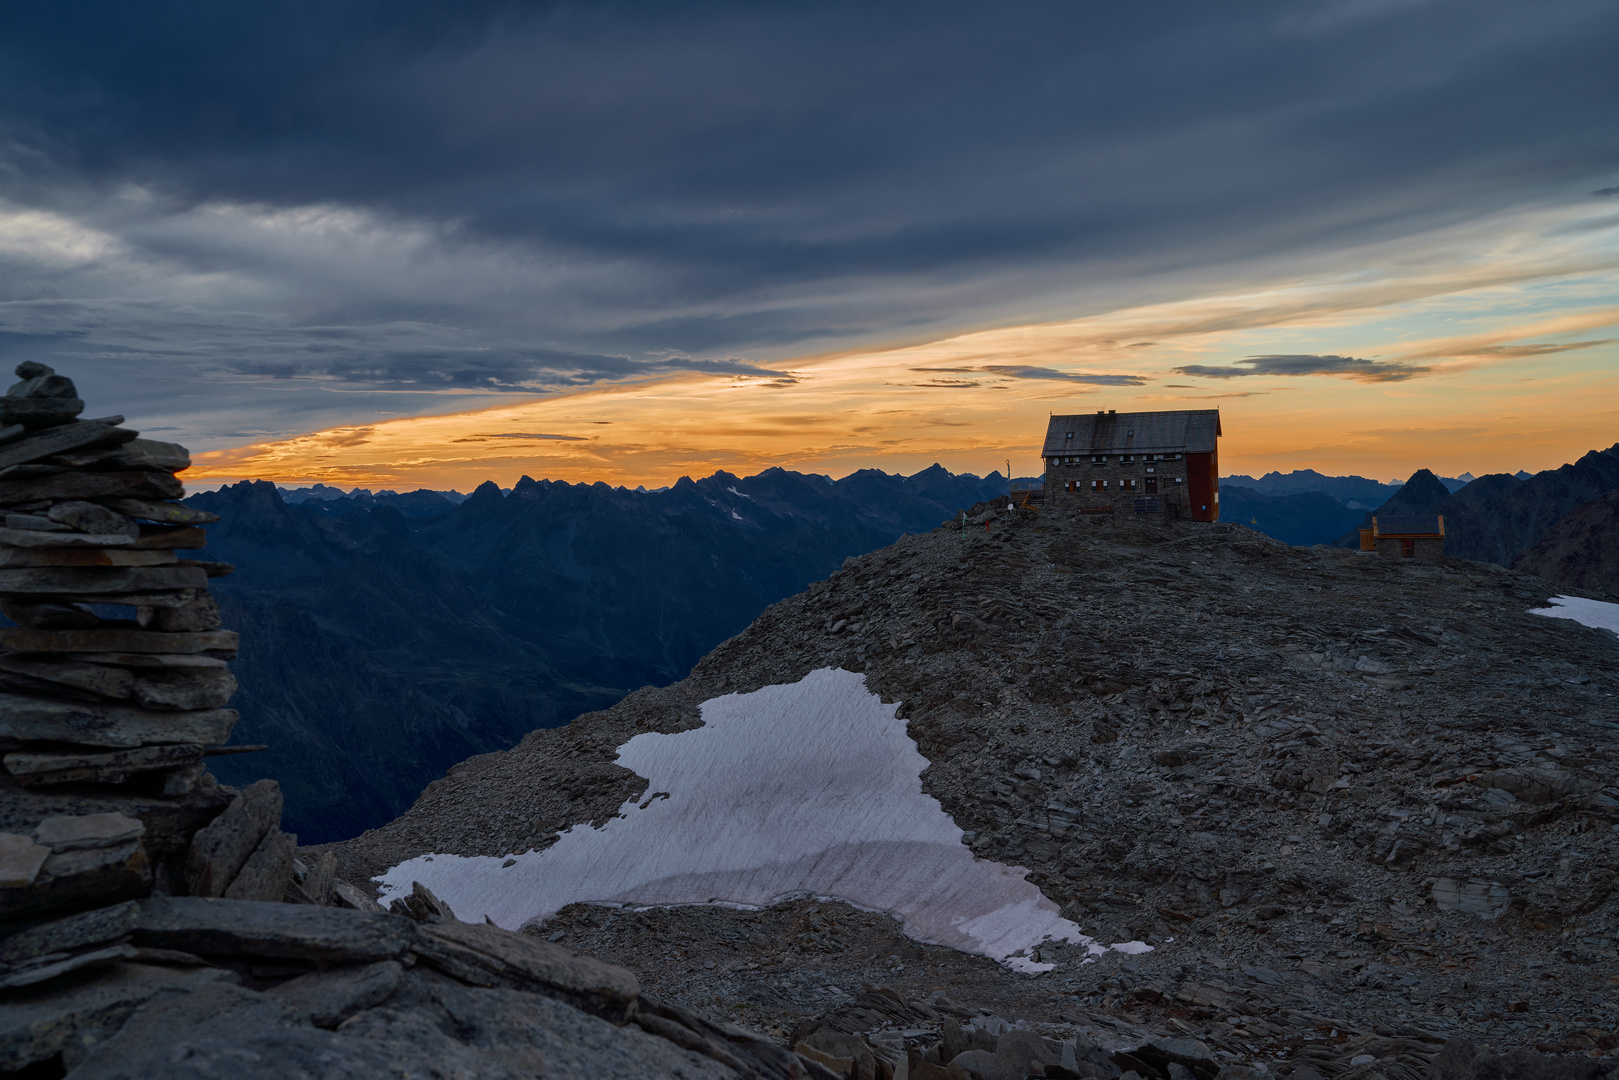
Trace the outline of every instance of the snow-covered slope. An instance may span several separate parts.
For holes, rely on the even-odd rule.
[[[717,903],[758,907],[803,894],[837,898],[898,916],[912,938],[1002,960],[1020,971],[1051,968],[1018,955],[1050,939],[1085,945],[1095,954],[1105,952],[1025,879],[1026,870],[976,858],[963,843],[963,832],[922,789],[920,774],[928,765],[895,711],[866,688],[864,675],[823,667],[797,682],[712,699],[701,705],[702,727],[674,734],[644,733],[620,746],[617,763],[648,779],[645,798],[629,801],[605,827],[574,826],[547,850],[507,857],[424,854],[381,875],[384,898],[407,893],[420,880],[469,922],[488,918],[509,929],[545,918],[579,901],[641,905]],[[1148,951],[1140,942],[1114,947],[1123,952]]]

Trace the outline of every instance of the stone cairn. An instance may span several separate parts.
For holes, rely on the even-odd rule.
[[[225,746],[239,714],[226,706],[237,684],[226,663],[235,656],[239,636],[224,628],[207,580],[231,572],[227,564],[179,557],[206,544],[203,527],[218,517],[182,504],[179,472],[191,464],[184,446],[142,439],[117,416],[79,420],[83,405],[71,380],[38,363],[23,363],[0,407],[0,611],[15,626],[0,630],[0,936],[44,915],[95,908],[153,894],[324,903],[333,900],[333,858],[307,865],[296,857],[296,838],[280,831],[281,794],[275,781],[260,781],[239,792],[220,786],[204,768],[207,755],[263,748]],[[39,974],[21,955],[0,963],[0,988],[24,984]],[[376,906],[348,887],[354,906]]]

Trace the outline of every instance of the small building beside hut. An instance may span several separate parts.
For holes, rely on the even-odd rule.
[[[1139,512],[1213,522],[1219,518],[1217,441],[1222,433],[1218,409],[1127,413],[1111,411],[1051,417],[1044,446],[1046,506],[1068,506],[1085,513]]]
[[[1381,559],[1411,559],[1424,562],[1436,562],[1443,559],[1445,532],[1443,515],[1373,515],[1371,527],[1360,529],[1361,547],[1362,552],[1375,552]]]

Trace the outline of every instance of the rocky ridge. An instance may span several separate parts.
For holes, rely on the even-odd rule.
[[[1576,508],[1556,523],[1532,546],[1513,562],[1514,569],[1535,574],[1554,584],[1589,591],[1594,595],[1606,595],[1610,598],[1619,597],[1619,489]]]
[[[1618,645],[1609,633],[1528,613],[1549,595],[1540,580],[1484,563],[1398,564],[1335,549],[1294,549],[1237,526],[1068,517],[981,504],[961,523],[900,540],[778,604],[699,663],[688,678],[455,767],[396,822],[334,849],[355,881],[421,853],[507,855],[548,845],[567,824],[605,823],[645,782],[613,763],[614,749],[636,733],[694,727],[703,700],[794,680],[828,665],[861,672],[884,701],[903,701],[909,732],[931,764],[922,779],[982,857],[1029,868],[1030,880],[1101,941],[1147,940],[1152,953],[1090,962],[1064,945],[1036,950],[1056,970],[1035,978],[903,937],[891,918],[807,899],[759,912],[706,908],[637,911],[576,905],[529,932],[625,965],[649,988],[836,1059],[902,1061],[919,1077],[965,1053],[946,1020],[980,1029],[978,1051],[1017,1030],[1052,1042],[1045,1075],[1185,1075],[1204,1061],[1113,1057],[1156,1039],[1192,1038],[1227,1075],[1371,1076],[1468,1075],[1500,1065],[1477,1046],[1557,1058],[1568,1076],[1608,1073],[1619,1037],[1605,1003],[1618,985],[1619,786]],[[984,1077],[1011,1073],[976,1058]]]

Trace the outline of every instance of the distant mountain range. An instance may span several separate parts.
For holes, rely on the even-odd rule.
[[[955,475],[937,465],[907,478],[866,469],[838,480],[775,469],[745,479],[724,472],[655,492],[522,478],[508,493],[488,482],[472,493],[284,491],[267,482],[245,482],[190,497],[186,503],[221,515],[202,557],[235,563],[237,572],[214,583],[228,625],[241,633],[238,743],[269,743],[268,752],[218,759],[213,770],[228,783],[272,776],[286,791],[286,827],[308,843],[347,837],[398,816],[444,769],[472,755],[507,748],[532,729],[563,724],[582,712],[606,707],[639,686],[674,682],[715,645],[743,629],[770,604],[830,575],[846,558],[882,547],[908,532],[931,529],[956,511],[1007,491],[1004,476]]]
[[[1441,514],[1445,516],[1445,555],[1510,565],[1571,511],[1619,487],[1619,443],[1607,449],[1588,452],[1577,461],[1524,479],[1504,473],[1479,477],[1453,493],[1429,470],[1419,470],[1378,511],[1387,514]],[[1334,542],[1341,547],[1359,546],[1358,525]]]

